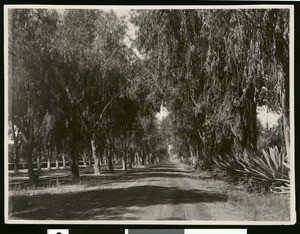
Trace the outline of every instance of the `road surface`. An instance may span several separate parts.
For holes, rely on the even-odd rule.
[[[82,191],[63,194],[48,194],[36,195],[36,200],[32,197],[32,203],[28,205],[28,209],[24,209],[18,212],[13,212],[12,219],[56,220],[220,220],[231,219],[236,220],[237,217],[232,217],[232,212],[226,209],[226,196],[218,190],[217,185],[211,182],[207,183],[204,179],[196,179],[187,168],[187,166],[178,162],[168,162],[149,168],[136,169],[125,175],[110,183],[104,183],[96,189],[91,189],[87,188],[86,191]],[[37,200],[41,202],[37,204],[33,202]]]

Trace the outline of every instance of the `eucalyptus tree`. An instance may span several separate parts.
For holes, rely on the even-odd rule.
[[[47,165],[47,169],[50,170],[51,168],[51,157],[53,153],[54,143],[54,118],[48,113],[46,113],[43,119],[41,130],[42,135],[41,136],[43,145],[43,149],[46,151]]]
[[[153,81],[158,83],[170,110],[180,135],[186,152],[191,147],[185,146],[184,139],[199,150],[204,151],[206,158],[216,154],[229,153],[233,150],[246,150],[251,152],[256,151],[257,137],[257,105],[260,105],[259,97],[265,83],[271,83],[272,87],[276,86],[276,76],[287,77],[279,79],[288,82],[288,11],[276,9],[271,11],[262,9],[227,10],[139,10],[132,13],[132,22],[138,27],[136,45],[138,49],[149,62],[152,73]],[[280,91],[286,104],[287,85],[281,85]],[[269,102],[270,107],[275,102]],[[287,67],[283,72],[283,66]]]
[[[75,144],[81,137],[80,129],[86,129],[84,131],[90,140],[94,162],[94,174],[100,174],[100,161],[97,152],[103,152],[103,149],[97,149],[97,132],[102,132],[101,128],[103,124],[102,120],[107,108],[121,95],[123,88],[127,84],[128,68],[128,49],[124,43],[124,39],[126,34],[126,25],[124,21],[118,18],[114,12],[106,13],[100,10],[66,10],[63,16],[60,33],[60,54],[62,58],[60,69],[62,77],[58,80],[64,89],[66,101],[68,108],[66,112],[70,132],[73,132],[70,137],[70,149],[74,149]],[[74,162],[76,158],[75,152],[70,152],[72,165],[75,177],[79,176]]]
[[[159,87],[158,82],[153,82],[153,77],[151,73],[148,59],[142,58],[136,55],[134,55],[131,60],[131,68],[133,77],[131,81],[131,84],[127,90],[128,96],[138,104],[137,114],[136,118],[136,122],[134,126],[135,130],[131,145],[131,157],[130,162],[133,162],[136,156],[136,161],[140,162],[141,158],[144,165],[146,158],[148,156],[152,153],[154,153],[155,147],[151,147],[151,145],[157,138],[157,120],[156,115],[160,110],[162,99],[163,93],[157,88]]]
[[[55,77],[55,83],[57,84],[56,95],[60,100],[59,107],[65,120],[65,124],[67,132],[66,142],[70,160],[70,169],[74,178],[79,178],[79,172],[77,162],[79,149],[77,149],[78,144],[82,136],[81,132],[82,124],[82,114],[81,105],[85,97],[87,86],[89,67],[86,62],[87,58],[86,54],[87,50],[91,48],[91,43],[93,39],[93,31],[92,22],[96,18],[95,14],[90,17],[84,17],[86,10],[66,10],[61,18],[58,32],[56,37],[58,58],[56,63],[57,65],[57,71]]]
[[[237,125],[231,124],[230,130],[238,140],[243,148],[252,150],[256,150],[257,136],[257,127],[256,116],[257,106],[266,105],[268,108],[278,110],[282,113],[284,122],[286,144],[289,145],[288,141],[289,131],[288,115],[289,71],[289,11],[286,9],[276,9],[268,10],[258,9],[254,10],[233,11],[235,10],[221,11],[214,16],[212,23],[215,29],[224,27],[224,18],[227,23],[227,29],[223,29],[224,33],[218,34],[223,30],[216,30],[211,34],[215,36],[212,41],[216,43],[214,46],[215,59],[210,59],[209,64],[216,64],[212,69],[217,70],[220,77],[224,77],[225,90],[224,101],[222,102],[220,110],[224,113],[233,114],[235,118],[222,118],[222,121],[227,121],[232,122],[237,120]]]
[[[127,161],[128,157],[129,149],[132,143],[138,128],[137,116],[138,112],[138,103],[134,100],[127,97],[122,97],[115,101],[113,106],[114,107],[110,109],[110,113],[113,119],[111,127],[114,128],[114,132],[118,133],[120,145],[119,147],[119,151],[121,154],[123,169],[126,173],[127,169]]]
[[[264,39],[263,48],[266,53],[263,53],[263,61],[262,66],[268,70],[262,74],[265,76],[260,94],[262,93],[260,101],[272,110],[278,111],[282,113],[282,122],[285,145],[285,149],[288,159],[290,155],[290,85],[289,87],[290,79],[290,37],[290,13],[288,9],[277,10],[275,9],[265,10],[263,16],[263,20],[261,25],[264,29],[263,37]]]
[[[179,129],[183,130],[184,122],[188,121],[195,122],[194,111],[194,105],[192,101],[193,96],[200,93],[204,82],[205,77],[199,65],[202,60],[195,57],[200,56],[205,57],[203,52],[198,54],[194,52],[197,45],[199,49],[206,49],[205,43],[200,43],[195,39],[190,34],[198,31],[201,25],[201,21],[195,15],[195,11],[158,10],[153,10],[145,11],[141,10],[131,19],[138,27],[136,46],[143,53],[150,65],[149,66],[153,72],[152,77],[157,88],[160,92],[167,104],[168,108],[177,120]],[[186,13],[196,21],[194,23],[196,28],[190,28],[186,31],[187,20]]]
[[[34,147],[34,129],[39,127],[41,118],[45,112],[44,105],[46,105],[49,98],[43,93],[47,88],[46,81],[50,71],[53,67],[53,59],[52,53],[54,45],[53,39],[57,26],[58,15],[56,11],[37,9],[10,9],[9,13],[9,74],[10,88],[12,91],[10,110],[9,118],[13,118],[14,123],[21,131],[25,146],[28,172],[30,180],[33,185],[37,185],[37,177],[34,172],[32,162],[32,154]]]

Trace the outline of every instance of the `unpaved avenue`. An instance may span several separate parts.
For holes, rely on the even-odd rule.
[[[140,186],[146,190],[141,189],[136,194],[133,192],[132,196],[138,199],[143,198],[149,200],[149,205],[145,207],[134,205],[128,207],[128,211],[120,219],[131,219],[154,220],[191,220],[195,219],[202,220],[209,220],[212,218],[206,205],[201,204],[201,199],[205,194],[201,194],[201,190],[197,189],[191,182],[194,182],[190,176],[189,172],[182,168],[180,164],[175,165],[174,163],[168,163],[151,169],[148,173],[148,178],[144,179],[140,179],[132,186]]]
[[[212,186],[208,190],[204,185],[206,181],[200,180],[196,180],[183,165],[178,162],[170,162],[151,168],[137,169],[114,182],[105,184],[98,189],[76,193],[47,195],[48,203],[46,202],[39,207],[30,211],[18,213],[14,218],[52,220],[226,220],[221,217],[229,216],[226,218],[233,219],[237,218],[230,218],[230,212],[223,209],[226,202],[226,197],[220,193]]]

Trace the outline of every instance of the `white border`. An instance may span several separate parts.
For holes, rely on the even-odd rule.
[[[154,5],[142,6],[102,5],[37,5],[4,5],[4,68],[5,98],[4,102],[5,106],[4,121],[5,119],[4,134],[4,153],[5,177],[4,175],[5,183],[5,206],[5,223],[10,224],[81,224],[85,225],[114,224],[120,224],[127,225],[131,224],[142,225],[219,225],[292,225],[296,223],[295,189],[295,136],[294,123],[295,125],[294,112],[294,5],[277,5],[273,4],[271,5],[218,5],[210,6],[206,5],[190,6],[179,5],[169,6],[158,6]],[[8,139],[7,135],[8,129],[8,52],[8,9],[13,9],[16,8],[27,8],[36,9],[40,8],[55,9],[271,9],[290,9],[290,92],[290,143],[291,165],[291,180],[290,221],[172,221],[142,220],[138,221],[134,220],[114,221],[109,220],[97,221],[90,221],[50,220],[18,220],[16,219],[10,220],[8,214]]]
[[[292,224],[296,224],[296,191],[295,187],[296,183],[295,178],[295,108],[295,104],[294,97],[295,99],[294,91],[295,89],[294,84],[295,76],[294,71],[295,63],[294,58],[295,54],[294,43],[295,38],[294,29],[295,31],[294,22],[294,9],[293,5],[290,9],[290,23],[289,34],[290,32],[289,39],[289,55],[290,55],[289,59],[290,67],[289,66],[290,73],[289,78],[290,86],[289,91],[290,97],[289,95],[290,121],[290,158],[291,168],[290,181],[291,185],[290,204],[290,215]]]
[[[8,9],[5,5],[3,10],[4,10],[3,14],[4,18],[4,96],[5,94],[4,101],[4,132],[4,184],[4,190],[5,194],[4,199],[4,210],[5,214],[4,215],[5,223],[7,223],[8,219],[8,139],[7,135],[8,131],[8,17],[7,12],[8,14]]]
[[[184,234],[247,234],[247,229],[184,229]]]
[[[247,229],[184,229],[183,232],[183,234],[247,234]],[[128,234],[130,232],[128,231],[133,229],[125,229],[125,230],[124,234]],[[155,234],[155,230],[158,230],[156,229],[150,229],[154,232],[152,233]],[[143,233],[143,230],[148,230],[146,229],[141,229],[141,234]],[[164,229],[157,229],[161,231]],[[165,229],[168,230],[173,230],[171,229]]]

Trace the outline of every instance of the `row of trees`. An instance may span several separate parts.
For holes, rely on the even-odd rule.
[[[104,154],[109,164],[110,171],[113,171],[112,157],[122,158],[124,170],[127,170],[127,161],[133,161],[137,154],[145,161],[147,155],[154,161],[164,156],[169,145],[173,145],[174,149],[180,157],[196,159],[206,168],[214,166],[215,159],[220,156],[224,158],[239,152],[246,152],[250,155],[255,154],[261,149],[261,138],[267,138],[267,133],[262,133],[257,117],[257,109],[262,106],[281,115],[279,127],[272,131],[276,137],[268,140],[272,146],[277,145],[288,161],[289,154],[289,11],[285,9],[246,9],[196,10],[131,10],[130,22],[136,26],[136,38],[132,43],[142,57],[137,56],[130,47],[125,44],[127,22],[112,12],[107,13],[99,10],[66,10],[61,14],[54,10],[15,9],[9,11],[9,116],[16,162],[20,151],[25,155],[30,179],[34,185],[37,180],[32,166],[33,154],[38,159],[44,155],[58,155],[62,153],[69,156],[71,172],[75,179],[79,176],[77,161],[80,153],[84,155],[90,151],[94,162],[94,173],[100,174],[100,159]],[[155,119],[155,115],[159,110],[162,102],[171,114],[159,125]]]
[[[162,132],[157,126],[155,115],[160,106],[160,102],[156,99],[151,83],[143,75],[143,62],[124,42],[126,35],[126,22],[113,12],[104,12],[100,10],[65,10],[62,14],[54,10],[36,9],[10,9],[9,14],[9,115],[10,133],[13,140],[15,169],[17,171],[20,157],[25,156],[30,180],[33,185],[37,185],[38,179],[33,166],[33,158],[40,162],[42,158],[48,158],[52,155],[57,158],[61,155],[67,155],[73,177],[79,178],[78,162],[78,156],[90,151],[94,162],[94,174],[100,174],[100,159],[105,155],[109,164],[109,170],[113,171],[113,157],[122,158],[124,171],[128,170],[126,161],[131,161],[132,155],[137,155],[145,161],[146,156],[152,156],[152,161],[158,157],[162,157],[165,146],[162,136]]]
[[[139,10],[132,12],[131,22],[138,28],[137,33],[136,46],[148,62],[148,73],[160,88],[163,98],[170,113],[168,118],[170,129],[171,142],[178,154],[182,157],[198,159],[204,167],[211,167],[213,163],[213,158],[219,156],[232,155],[232,153],[245,151],[251,154],[258,151],[257,143],[261,133],[257,119],[257,108],[262,106],[281,115],[281,127],[276,129],[281,137],[276,143],[289,158],[289,14],[289,10],[283,9],[221,9],[219,10]]]

